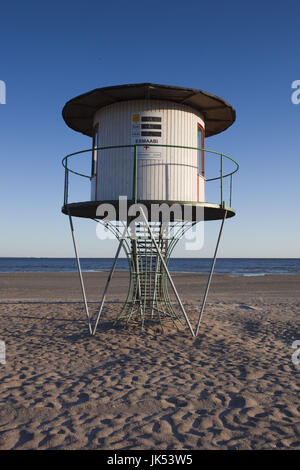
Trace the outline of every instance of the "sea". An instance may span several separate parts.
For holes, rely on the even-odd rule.
[[[300,258],[294,258],[282,259],[280,258],[217,258],[214,273],[247,276],[261,276],[271,274],[300,274]],[[77,270],[76,260],[72,258],[16,258],[2,257],[0,260],[0,273],[29,272],[72,272]],[[169,270],[173,272],[184,273],[209,273],[212,261],[210,258],[171,258],[169,265]],[[81,258],[81,269],[86,272],[109,271],[114,260],[110,258]],[[119,258],[116,269],[122,271],[128,270],[128,263],[126,258]]]

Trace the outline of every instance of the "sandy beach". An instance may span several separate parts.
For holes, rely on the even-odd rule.
[[[127,272],[117,272],[113,281],[98,332],[94,338],[88,336],[77,273],[30,273],[0,274],[0,339],[6,343],[6,364],[0,364],[0,449],[259,449],[300,449],[299,365],[292,363],[293,341],[299,339],[300,275],[274,275],[254,277],[215,274],[198,338],[193,339],[184,324],[179,331],[171,325],[162,333],[158,326],[143,330],[112,325],[126,294],[128,282]],[[192,321],[195,326],[207,277],[199,274],[175,274],[173,278]],[[108,273],[85,273],[90,309],[94,314]]]

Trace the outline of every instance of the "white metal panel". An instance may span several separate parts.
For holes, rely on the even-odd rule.
[[[132,139],[132,120],[133,114],[149,111],[162,117],[162,145],[174,145],[194,147],[198,146],[198,134],[197,127],[198,123],[205,127],[202,116],[187,106],[165,101],[143,100],[137,100],[112,104],[98,111],[95,115],[94,124],[99,123],[99,146],[131,145]],[[161,158],[157,159],[143,157],[138,159],[138,198],[144,200],[197,201],[199,190],[199,200],[204,202],[204,179],[197,176],[198,151],[194,150],[160,147]],[[97,200],[116,200],[121,196],[126,196],[131,200],[133,195],[133,171],[134,153],[131,148],[124,149],[112,149],[99,151],[97,167]]]

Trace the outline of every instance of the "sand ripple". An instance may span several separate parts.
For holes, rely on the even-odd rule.
[[[0,366],[0,449],[202,449],[254,449],[286,448],[295,449],[300,447],[300,408],[298,398],[297,367],[291,360],[291,344],[296,337],[295,324],[299,304],[282,304],[270,308],[261,301],[256,304],[252,300],[251,305],[215,302],[209,305],[209,314],[205,315],[199,337],[194,341],[185,329],[182,333],[170,328],[162,335],[159,330],[153,329],[147,333],[136,333],[112,326],[116,306],[109,305],[104,312],[102,328],[95,338],[89,338],[86,333],[81,303],[1,303],[0,308],[0,339],[5,340],[7,349],[7,364]],[[195,322],[198,304],[190,302],[187,309]]]

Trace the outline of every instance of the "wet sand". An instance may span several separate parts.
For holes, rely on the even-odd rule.
[[[194,340],[184,324],[179,330],[167,325],[163,335],[159,326],[144,329],[112,326],[126,294],[128,282],[127,273],[117,272],[113,282],[96,337],[88,336],[77,273],[30,273],[0,274],[0,339],[6,343],[6,364],[0,364],[0,449],[281,449],[300,449],[299,365],[292,363],[293,341],[299,340],[300,276],[295,275],[248,277],[215,275],[198,337]],[[195,274],[174,274],[174,280],[191,320],[195,326],[207,276]],[[95,314],[108,273],[85,273],[91,313]]]

